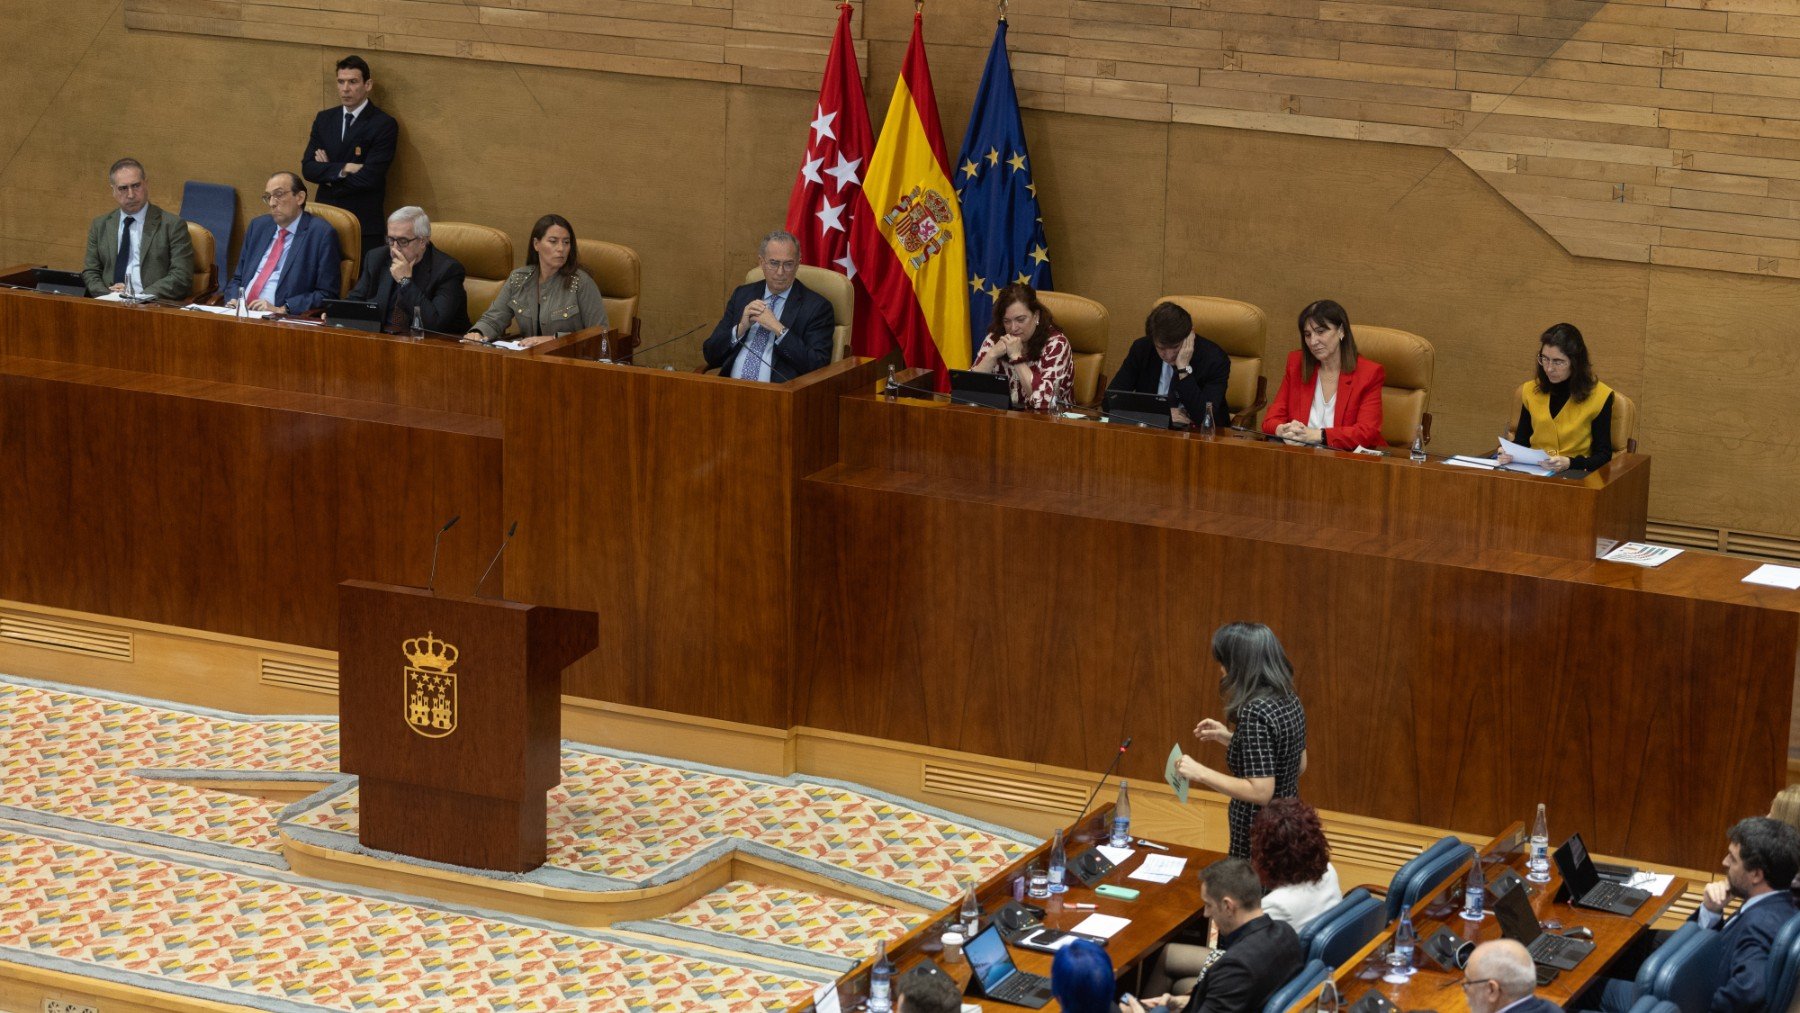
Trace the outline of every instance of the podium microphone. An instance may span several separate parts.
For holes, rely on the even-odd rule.
[[[498,561],[516,532],[519,523],[516,519],[510,527],[500,547],[479,580],[471,591],[471,597],[476,595]]]
[[[1085,817],[1099,791],[1114,772],[1118,764],[1132,743],[1133,737],[1127,736],[1119,746],[1108,767],[1095,786],[1083,808],[1077,815],[1075,823],[1079,825],[1080,821]]]
[[[701,329],[708,326],[708,322],[704,321],[682,333],[655,343],[645,347],[632,350],[631,357],[633,361],[628,364],[635,365],[636,356],[690,336]],[[615,360],[615,364],[626,364],[619,363]]]
[[[434,539],[434,543],[430,576],[428,583],[428,593],[434,593],[436,568],[442,535],[458,523],[461,514],[455,514],[439,530]]]

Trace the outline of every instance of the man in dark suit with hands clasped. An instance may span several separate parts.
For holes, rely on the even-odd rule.
[[[775,231],[762,240],[758,257],[766,280],[742,285],[733,292],[722,318],[702,348],[707,368],[717,368],[722,376],[762,382],[784,382],[826,365],[831,361],[834,318],[832,305],[825,297],[807,288],[796,279],[801,253],[798,239],[785,231]]]

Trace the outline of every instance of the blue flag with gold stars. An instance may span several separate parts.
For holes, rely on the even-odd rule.
[[[965,222],[973,346],[977,349],[991,328],[994,299],[1004,285],[1020,281],[1039,289],[1053,289],[1047,243],[1006,46],[1007,21],[999,20],[954,175]]]

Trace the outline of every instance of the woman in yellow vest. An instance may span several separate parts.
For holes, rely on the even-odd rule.
[[[1606,464],[1612,458],[1611,429],[1614,391],[1594,377],[1584,339],[1574,324],[1559,323],[1542,333],[1535,380],[1525,382],[1518,390],[1522,407],[1512,441],[1550,454],[1545,466],[1558,473],[1573,468],[1592,472]],[[1513,459],[1502,452],[1497,459],[1502,467]]]

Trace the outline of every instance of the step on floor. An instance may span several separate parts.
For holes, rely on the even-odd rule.
[[[927,917],[923,914],[864,901],[851,900],[790,888],[774,887],[747,881],[733,881],[660,919],[614,926],[740,950],[749,948],[765,956],[792,960],[826,968],[848,968],[872,955],[882,939],[891,944]]]

